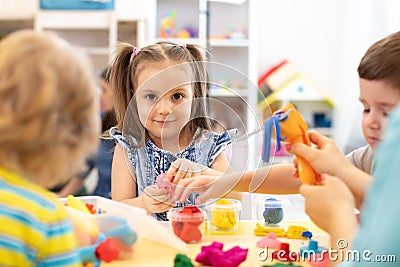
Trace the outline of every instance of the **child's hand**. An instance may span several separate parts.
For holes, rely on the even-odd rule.
[[[188,159],[179,158],[172,163],[169,169],[166,174],[166,181],[168,181],[176,185],[183,179],[188,178],[194,177],[198,175],[220,175],[220,172],[217,171],[200,164],[187,160]]]
[[[187,178],[182,180],[176,185],[175,190],[174,199],[182,203],[185,201],[192,192],[199,192],[197,193],[203,192],[211,187],[215,181],[220,177],[218,176],[200,175],[193,178]]]
[[[314,149],[304,144],[298,143],[291,145],[286,145],[285,147],[287,151],[303,158],[309,163],[316,172],[321,173],[326,173],[330,175],[339,176],[339,169],[352,164],[345,158],[343,154],[336,145],[332,139],[330,139],[319,133],[314,131],[309,131],[308,135],[312,143],[316,144],[318,149]],[[298,176],[298,172],[295,172],[294,176]],[[296,167],[296,161],[295,164]]]
[[[149,213],[158,213],[166,211],[169,209],[174,207],[175,203],[175,202],[170,195],[166,189],[162,188],[158,188],[158,186],[157,185],[153,185],[145,188],[144,193],[139,196],[142,197],[143,205],[148,212]]]
[[[354,216],[355,200],[350,190],[343,181],[338,178],[324,174],[322,177],[322,185],[302,185],[300,188],[300,193],[305,199],[305,208],[306,212],[315,223],[321,228],[331,234],[335,230],[346,224],[346,221],[350,219],[351,216]]]
[[[213,175],[200,175],[193,178],[189,178],[181,180],[175,188],[175,192],[174,199],[182,202],[187,199],[187,198],[191,192],[197,192],[201,193],[199,197],[195,200],[197,205],[204,204],[207,200],[212,199],[223,197],[231,191],[239,181],[241,178],[241,176],[234,173],[230,175],[225,175],[221,172],[214,172]]]

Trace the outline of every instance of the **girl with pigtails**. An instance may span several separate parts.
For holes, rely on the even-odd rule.
[[[168,175],[177,181],[200,174],[215,174],[211,177],[217,177],[216,174],[231,171],[229,162],[224,152],[226,146],[232,142],[237,133],[236,129],[228,130],[221,133],[212,132],[211,121],[207,114],[206,94],[208,77],[206,71],[205,50],[196,45],[181,45],[169,42],[159,42],[140,49],[126,43],[120,43],[112,64],[110,80],[114,95],[114,104],[118,125],[110,130],[110,134],[117,142],[115,149],[112,168],[112,199],[134,206],[143,208],[159,220],[167,220],[166,211],[177,204],[173,198],[173,193],[157,186],[156,177],[165,174],[172,165],[175,172],[168,171]],[[194,205],[197,193],[192,193],[182,205]],[[232,197],[241,197],[240,193]]]

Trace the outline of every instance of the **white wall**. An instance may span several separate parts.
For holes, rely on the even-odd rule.
[[[276,63],[283,59],[288,59],[300,70],[331,95],[337,104],[334,115],[334,130],[333,137],[343,150],[356,135],[361,138],[361,106],[358,102],[358,77],[356,69],[361,58],[369,46],[374,42],[388,34],[400,30],[400,1],[395,0],[262,0],[258,2],[260,7],[257,15],[261,20],[258,26],[259,35],[258,40],[259,59],[258,68],[260,74]]]

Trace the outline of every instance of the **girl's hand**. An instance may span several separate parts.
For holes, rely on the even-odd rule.
[[[149,214],[154,213],[158,213],[166,211],[174,207],[175,203],[175,202],[165,188],[158,188],[158,186],[156,185],[152,185],[145,188],[144,193],[140,195],[141,199],[142,197],[143,205]]]
[[[207,167],[201,164],[196,163],[183,158],[179,158],[172,163],[169,169],[166,174],[166,181],[170,182],[176,185],[183,179],[187,178],[191,178],[200,175],[220,175],[220,172]]]
[[[321,228],[331,234],[338,231],[342,227],[344,226],[351,216],[354,216],[355,200],[350,190],[343,181],[336,177],[335,177],[324,174],[321,176],[322,180],[322,185],[302,185],[300,188],[300,193],[305,199],[305,211],[316,224]]]

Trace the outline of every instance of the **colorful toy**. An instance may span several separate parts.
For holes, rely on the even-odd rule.
[[[201,241],[203,235],[201,230],[200,226],[203,222],[205,217],[202,211],[198,207],[194,206],[186,206],[182,208],[174,208],[169,211],[169,217],[174,234],[182,240],[187,243],[193,243]]]
[[[275,233],[273,232],[269,232],[267,236],[263,238],[256,243],[256,246],[262,248],[268,247],[269,248],[279,248],[281,243],[281,241],[277,239],[277,237]]]
[[[243,249],[238,246],[236,246],[224,252],[223,250],[223,243],[218,242],[214,242],[208,246],[201,246],[201,252],[196,256],[195,261],[207,266],[224,267],[235,267],[239,266],[242,262],[246,260],[248,251],[248,249]]]
[[[287,262],[296,261],[298,260],[298,256],[296,252],[292,251],[289,250],[289,243],[281,243],[279,249],[279,250],[273,252],[272,254],[272,258],[280,261]]]
[[[169,11],[167,16],[160,21],[160,37],[163,38],[169,38],[174,37],[176,36],[175,23],[176,12],[172,10],[170,11]]]
[[[327,248],[318,246],[318,242],[314,240],[310,240],[308,246],[304,246],[300,248],[301,257],[310,258],[311,254],[312,256],[313,254],[315,258],[315,255],[324,251],[328,251],[328,249]]]
[[[301,233],[301,236],[307,239],[311,239],[312,237],[313,236],[311,231],[305,231]]]
[[[174,267],[194,267],[194,266],[191,261],[186,255],[178,253],[175,257],[174,262]]]
[[[274,232],[277,237],[286,237],[286,233],[284,229],[283,228],[273,227],[263,227],[261,224],[257,223],[256,226],[258,228],[254,229],[254,234],[257,236],[268,236],[270,232]]]
[[[287,238],[292,239],[306,239],[302,234],[303,232],[308,231],[308,229],[304,227],[300,226],[292,225],[291,224],[288,228],[286,235]]]
[[[306,133],[308,129],[307,124],[299,113],[292,104],[288,104],[272,114],[274,115],[272,116],[264,122],[264,148],[262,157],[265,162],[269,161],[271,134],[272,126],[274,125],[276,131],[277,151],[281,150],[281,141],[283,141],[291,144],[298,143],[302,143],[310,146],[311,143]],[[296,156],[297,167],[300,180],[304,184],[320,184],[320,179],[316,172],[312,168],[303,158]]]
[[[67,197],[67,206],[71,208],[66,210],[68,211],[73,223],[80,247],[78,248],[81,259],[84,264],[92,263],[96,267],[100,266],[101,261],[109,262],[119,258],[121,250],[128,251],[132,251],[132,245],[136,242],[137,238],[136,232],[132,230],[125,219],[107,215],[93,215],[82,200],[78,199],[71,195]]]

